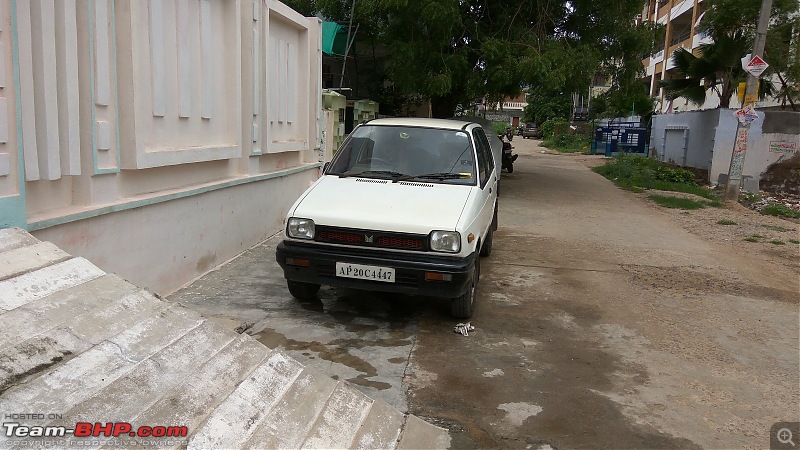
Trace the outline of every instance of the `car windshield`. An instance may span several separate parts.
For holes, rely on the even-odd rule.
[[[418,127],[366,125],[357,127],[338,151],[326,173],[330,175],[386,178],[394,181],[413,180],[423,180],[427,182],[476,185],[476,172],[472,145],[465,131]]]

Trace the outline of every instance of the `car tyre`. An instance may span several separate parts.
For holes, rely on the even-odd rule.
[[[493,229],[491,225],[490,226],[488,232],[484,239],[479,253],[480,257],[489,257],[492,251],[493,235]]]
[[[295,281],[287,280],[287,286],[291,295],[300,300],[308,301],[316,299],[317,294],[321,286],[317,284]]]
[[[470,287],[463,295],[451,300],[451,314],[455,317],[461,319],[469,319],[473,314],[475,307],[477,296],[477,287],[479,278],[480,266],[480,259],[475,257],[475,261],[470,279]]]

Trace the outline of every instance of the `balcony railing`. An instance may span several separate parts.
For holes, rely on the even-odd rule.
[[[691,37],[691,30],[688,30],[672,38],[670,42],[670,45],[676,45],[687,40]]]

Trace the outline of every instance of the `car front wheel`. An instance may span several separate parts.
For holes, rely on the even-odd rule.
[[[480,264],[480,259],[475,257],[475,262],[470,279],[469,288],[464,294],[456,298],[451,300],[451,314],[455,317],[461,319],[467,319],[471,317],[474,311],[477,297],[477,286],[479,278]]]
[[[319,284],[308,283],[295,281],[287,280],[287,284],[290,294],[298,299],[307,301],[314,300],[320,288]]]

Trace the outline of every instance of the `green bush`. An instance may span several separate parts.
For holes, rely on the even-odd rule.
[[[546,120],[541,126],[541,130],[544,138],[553,137],[557,132],[559,136],[560,135],[565,135],[568,128],[568,122],[563,118],[558,117]]]
[[[596,172],[608,178],[623,184],[629,183],[630,185],[654,189],[660,189],[668,186],[663,183],[676,183],[696,186],[693,173],[686,169],[670,167],[654,159],[637,155],[619,155],[605,165],[595,168]],[[659,183],[663,184],[659,187],[654,186]]]

